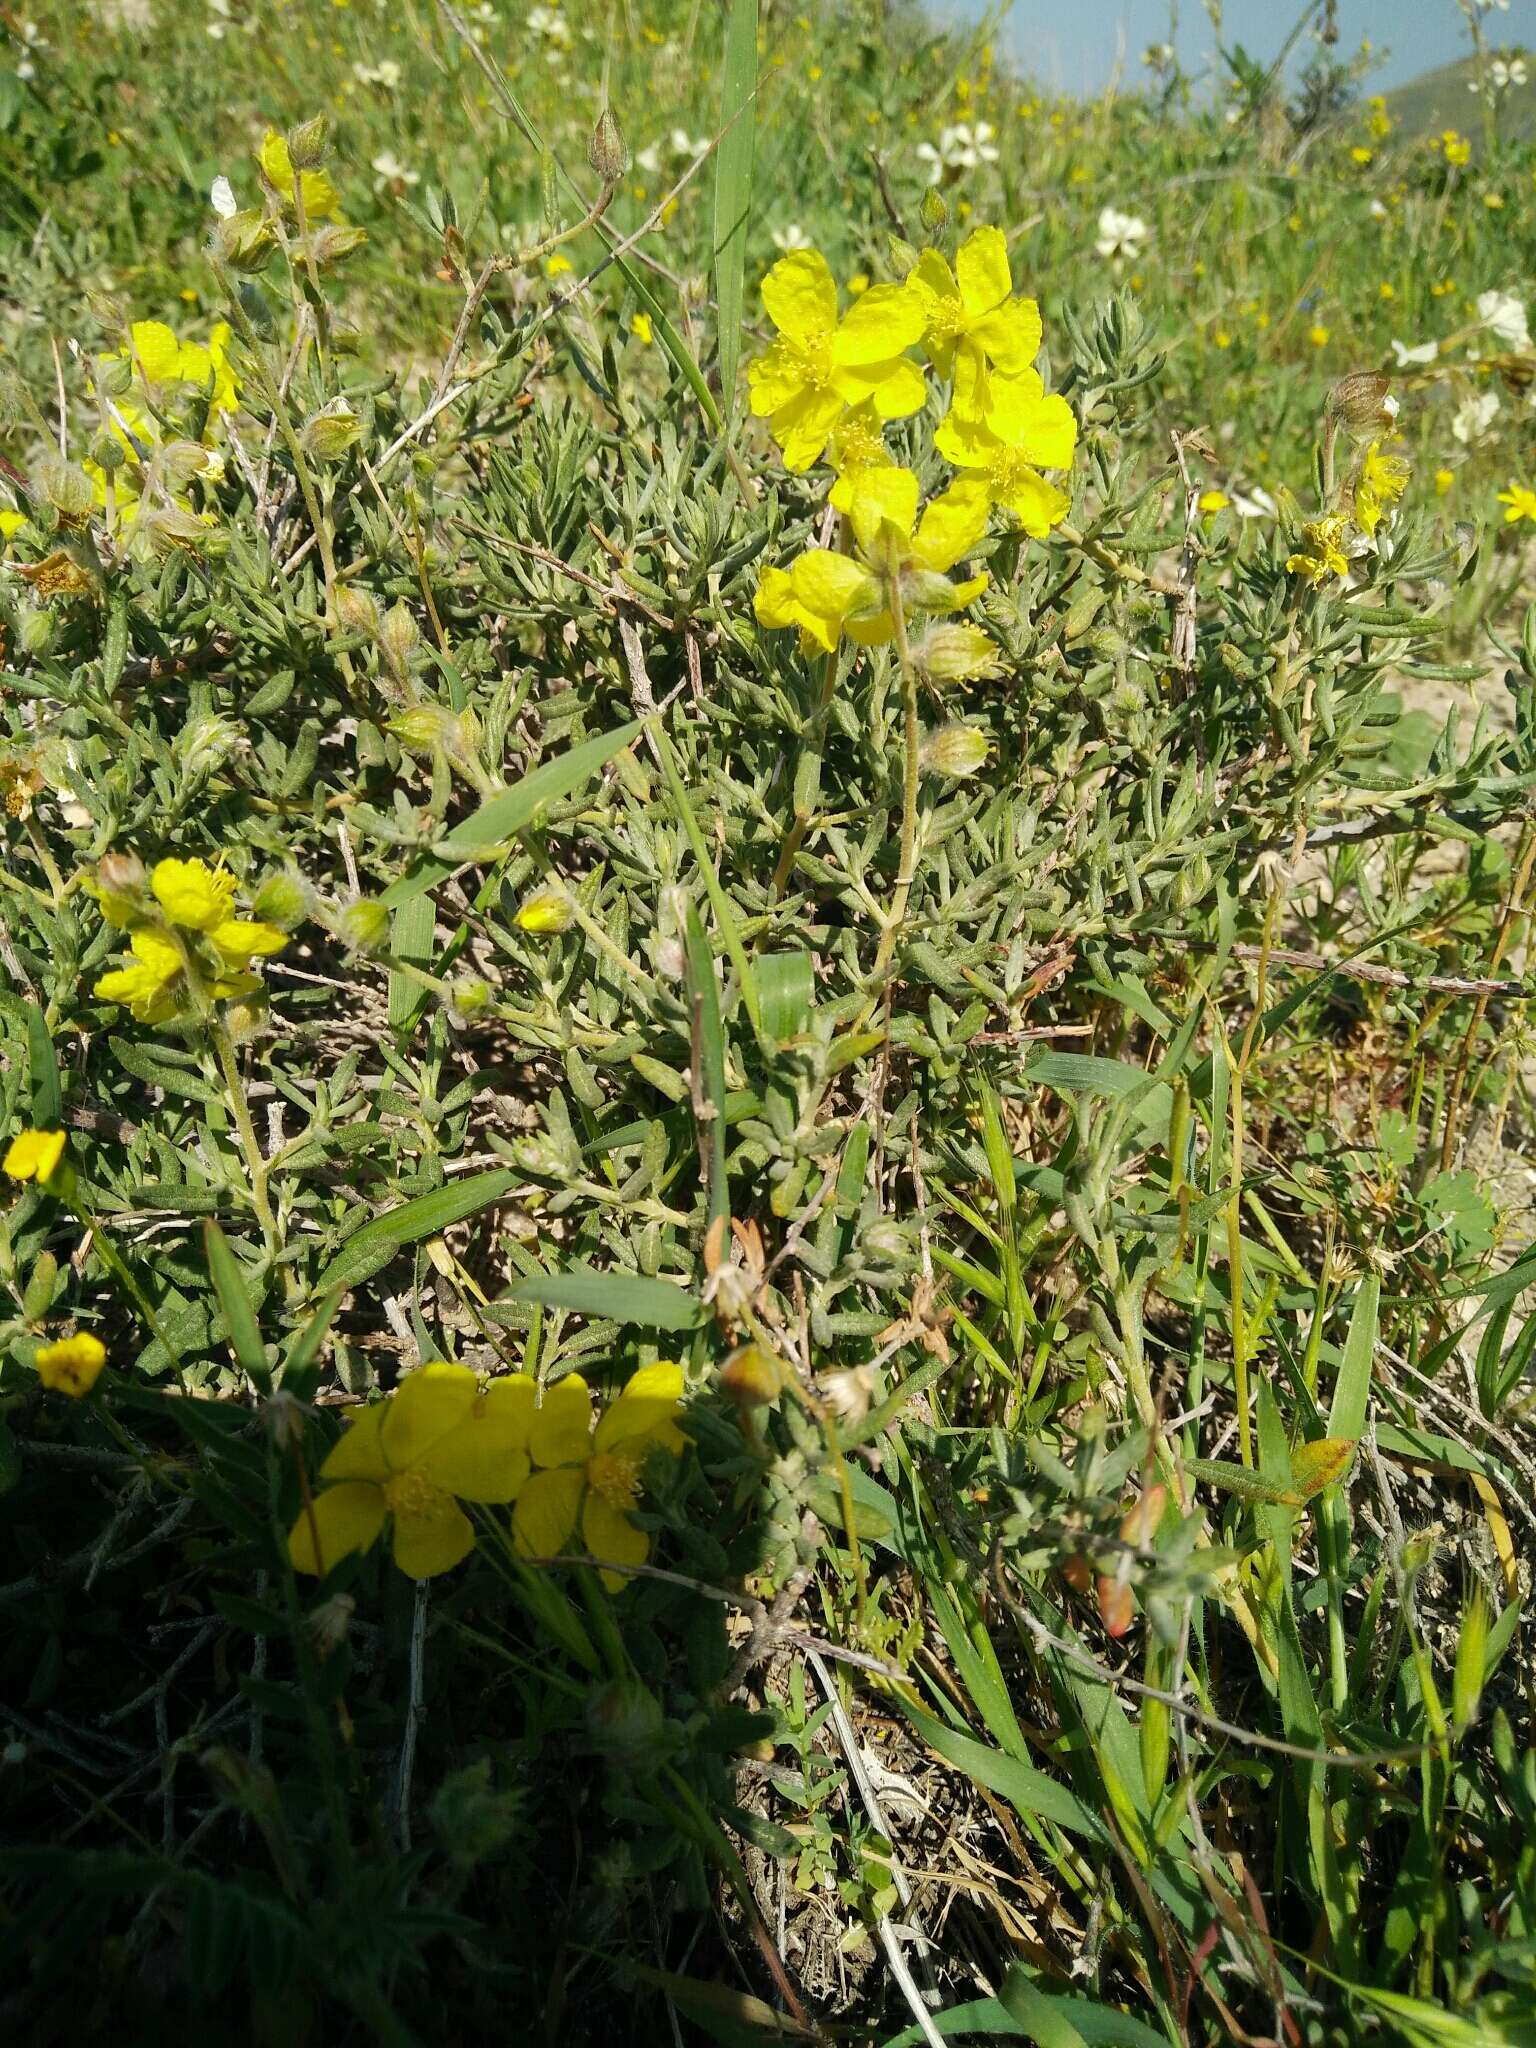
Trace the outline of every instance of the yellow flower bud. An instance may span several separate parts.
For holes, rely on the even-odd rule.
[[[32,1362],[44,1386],[76,1400],[90,1393],[106,1362],[106,1350],[100,1340],[90,1333],[80,1333],[40,1347],[34,1355]]]
[[[923,743],[920,758],[922,767],[929,772],[959,779],[972,775],[984,765],[989,755],[989,740],[978,727],[962,722],[952,722],[929,734]]]
[[[513,921],[520,928],[537,936],[558,935],[568,929],[573,920],[573,909],[569,898],[564,891],[554,887],[546,887],[527,897],[517,910]]]

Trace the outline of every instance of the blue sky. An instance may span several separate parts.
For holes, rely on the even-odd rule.
[[[1169,37],[1170,0],[1014,0],[996,40],[1010,50],[1021,68],[1047,88],[1071,92],[1097,92],[1109,83],[1120,54],[1127,86],[1140,82],[1142,50]],[[1353,52],[1367,36],[1386,59],[1366,89],[1387,91],[1424,71],[1468,54],[1465,21],[1455,0],[1339,0],[1340,52]],[[1301,8],[1302,0],[1224,0],[1224,37],[1263,58],[1274,57]],[[1482,17],[1490,44],[1536,45],[1536,0],[1512,0],[1507,13],[1496,9]],[[1201,0],[1179,0],[1177,41],[1187,68],[1199,67],[1213,50],[1214,37]],[[932,13],[951,19],[978,20],[988,11],[982,0],[929,0]]]

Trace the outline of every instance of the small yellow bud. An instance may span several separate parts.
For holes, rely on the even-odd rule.
[[[573,920],[573,909],[569,898],[562,889],[547,887],[537,891],[525,899],[516,912],[513,921],[519,928],[539,936],[558,935],[568,929]]]
[[[101,1340],[89,1333],[80,1333],[40,1347],[33,1356],[33,1364],[44,1386],[76,1400],[90,1393],[105,1364],[106,1352]]]
[[[741,1408],[769,1405],[778,1398],[783,1386],[785,1369],[782,1361],[759,1345],[749,1343],[735,1351],[722,1367],[719,1377],[720,1391]]]

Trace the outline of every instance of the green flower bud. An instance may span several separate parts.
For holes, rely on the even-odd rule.
[[[451,1004],[456,1016],[467,1019],[483,1013],[491,1003],[493,992],[484,979],[471,975],[463,975],[451,984]]]
[[[996,674],[1000,667],[997,648],[982,627],[963,623],[946,623],[932,626],[913,646],[913,658],[922,673],[935,683],[963,682]]]
[[[128,453],[119,439],[109,434],[100,434],[93,439],[88,451],[88,459],[108,475],[114,475],[128,461]]]
[[[345,906],[335,920],[336,933],[351,954],[372,954],[387,946],[390,933],[390,913],[384,904],[374,899],[360,899]]]
[[[377,637],[380,627],[380,616],[376,602],[368,592],[350,585],[342,585],[336,592],[335,607],[338,620],[344,631],[372,638]]]
[[[266,264],[275,245],[271,224],[263,214],[251,209],[215,221],[209,236],[209,250],[217,263],[237,272],[256,272]]]
[[[378,638],[381,651],[391,671],[399,678],[407,673],[411,658],[419,644],[420,634],[413,616],[403,603],[397,602],[386,615],[379,629]]]
[[[363,246],[368,240],[367,231],[361,227],[331,221],[316,228],[305,246],[318,269],[324,270],[344,260]],[[351,352],[355,352],[355,336],[353,346]]]
[[[290,163],[296,171],[317,170],[323,162],[327,151],[328,119],[323,113],[288,130],[286,141]]]
[[[51,614],[42,610],[29,610],[21,614],[17,628],[17,639],[20,650],[29,655],[40,656],[48,653],[55,636],[55,624]]]
[[[942,195],[936,186],[929,186],[924,193],[918,210],[921,223],[931,242],[948,225],[949,209]]]
[[[612,185],[622,177],[629,164],[629,152],[619,123],[611,108],[605,103],[594,127],[588,148],[588,159],[594,171],[605,185]]]
[[[34,470],[35,495],[40,495],[53,506],[65,524],[79,525],[89,518],[94,508],[94,490],[90,480],[79,466],[57,456],[43,457]]]
[[[339,460],[361,438],[361,423],[355,411],[343,400],[337,399],[307,420],[301,432],[301,443],[307,453],[327,462]]]
[[[107,398],[118,398],[127,394],[133,383],[133,366],[127,358],[103,356],[96,359],[95,368],[95,379],[98,392]]]
[[[722,1367],[719,1377],[720,1390],[739,1407],[767,1406],[779,1397],[783,1385],[785,1368],[780,1360],[760,1346],[750,1343],[736,1350]]]
[[[204,778],[214,773],[243,742],[243,732],[235,721],[219,714],[211,713],[190,720],[183,726],[174,743],[174,752],[185,774],[192,779]]]
[[[422,703],[389,719],[389,728],[410,752],[427,755],[439,750],[450,756],[462,755],[464,747],[461,716],[441,706]]]
[[[926,771],[957,779],[972,775],[985,764],[990,750],[986,734],[978,727],[962,722],[952,722],[929,734],[923,742],[920,755],[921,765]]]
[[[303,882],[294,875],[279,872],[266,879],[256,893],[253,903],[253,916],[258,920],[291,931],[309,915],[309,894]]]

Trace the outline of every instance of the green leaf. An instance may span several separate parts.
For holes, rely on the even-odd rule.
[[[543,762],[511,788],[486,801],[479,809],[438,841],[431,854],[419,858],[405,876],[396,881],[380,898],[386,907],[396,909],[435,886],[462,865],[499,857],[513,839],[533,822],[543,808],[567,796],[590,780],[614,755],[633,741],[642,727],[635,721],[586,741],[550,761]]]
[[[437,907],[429,893],[424,892],[396,908],[391,918],[390,951],[396,959],[426,969],[431,967]],[[429,991],[411,977],[392,969],[388,981],[388,1024],[392,1032],[408,1031],[429,999]]]
[[[265,1391],[270,1385],[270,1376],[256,1310],[237,1259],[218,1223],[210,1217],[203,1226],[205,1252],[214,1289],[222,1310],[230,1346],[238,1364],[255,1385]]]
[[[497,1169],[463,1177],[431,1193],[407,1202],[364,1225],[352,1235],[310,1288],[311,1297],[355,1287],[383,1268],[403,1246],[435,1235],[498,1201],[520,1184],[521,1176],[510,1169]]]
[[[714,204],[715,279],[718,314],[718,365],[722,404],[727,417],[732,411],[744,307],[744,268],[751,209],[756,110],[751,104],[756,85],[758,54],[758,0],[728,0],[720,113],[721,139],[717,150]]]
[[[693,1078],[700,1156],[706,1167],[711,1224],[730,1217],[730,1203],[726,1169],[725,1116],[726,1093],[724,1039],[714,959],[695,908],[689,904],[686,925],[687,960],[693,1015]]]
[[[1373,1272],[1362,1279],[1354,1301],[1349,1329],[1329,1415],[1328,1433],[1331,1438],[1357,1441],[1364,1433],[1372,1368],[1378,1333],[1380,1279]]]
[[[1107,1850],[1110,1839],[1101,1821],[1066,1787],[1020,1759],[995,1750],[933,1718],[905,1702],[904,1711],[921,1738],[940,1755],[966,1773],[974,1781],[1001,1795],[1023,1816],[1039,1818],[1088,1839]]]
[[[756,980],[763,1032],[781,1044],[803,1033],[809,1027],[814,997],[814,964],[809,951],[800,951],[762,955],[754,961],[752,970]]]
[[[26,1008],[28,1038],[32,1125],[35,1129],[54,1131],[62,1127],[62,1093],[57,1060],[45,1014],[35,1002],[27,1001]]]
[[[622,1324],[673,1331],[695,1329],[704,1319],[704,1308],[691,1294],[672,1282],[640,1275],[575,1268],[560,1273],[533,1276],[517,1282],[503,1298],[510,1301],[534,1302]]]

